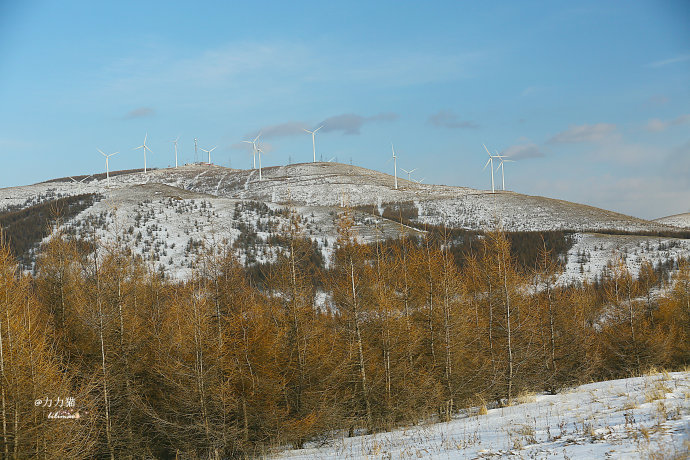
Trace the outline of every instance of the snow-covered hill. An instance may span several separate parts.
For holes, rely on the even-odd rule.
[[[188,279],[200,255],[208,248],[217,248],[221,243],[235,245],[238,258],[244,263],[264,262],[273,260],[278,249],[272,242],[275,236],[288,228],[290,208],[302,218],[303,236],[316,242],[325,259],[329,258],[337,236],[336,214],[333,208],[320,206],[284,206],[279,204],[219,197],[154,183],[111,189],[105,198],[79,214],[64,227],[89,239],[94,232],[101,243],[107,245],[118,244],[133,250],[152,263],[155,269],[178,279]],[[360,212],[354,212],[355,230],[363,242],[399,237],[402,226],[387,219]],[[419,230],[403,227],[406,233],[420,234]],[[244,245],[242,241],[252,243]]]
[[[269,203],[291,203],[304,206],[338,207],[344,204],[355,206],[384,206],[388,203],[408,203],[416,208],[419,223],[440,224],[471,229],[482,229],[499,224],[506,230],[607,230],[649,231],[668,230],[674,228],[659,222],[652,222],[589,206],[537,196],[529,196],[511,192],[492,193],[463,187],[421,184],[398,178],[399,188],[395,191],[393,176],[359,167],[335,163],[307,163],[284,166],[264,168],[262,172],[263,180],[259,181],[258,170],[237,170],[211,165],[194,165],[126,174],[111,177],[112,189],[152,183],[163,184],[193,192],[241,200],[254,200]],[[93,179],[82,184],[68,180],[61,182],[47,182],[29,186],[0,189],[0,209],[13,205],[36,202],[47,196],[59,196],[92,192],[103,192],[106,181]]]
[[[305,163],[263,169],[261,182],[257,170],[234,170],[210,165],[190,165],[182,168],[157,170],[144,177],[142,173],[118,176],[112,180],[116,184],[141,183],[142,178],[149,182],[157,182],[185,189],[224,197],[276,203],[293,203],[309,206],[339,206],[345,203],[354,206],[381,206],[387,203],[409,202],[418,208],[418,222],[476,229],[482,229],[499,223],[507,230],[592,230],[613,229],[634,231],[643,230],[651,231],[670,228],[662,224],[643,220],[613,212],[565,201],[506,192],[493,193],[462,187],[422,184],[398,178],[399,188],[394,190],[394,178],[390,175],[355,166],[335,163]]]
[[[656,219],[654,221],[665,225],[669,225],[677,227],[682,228],[690,229],[690,213],[686,213],[682,214],[679,214]]]
[[[363,459],[412,459],[547,458],[593,459],[616,458],[687,458],[690,450],[690,371],[587,384],[556,395],[527,395],[522,397],[523,403],[508,407],[490,409],[485,415],[480,415],[475,407],[448,423],[425,424],[398,429],[392,432],[347,438],[340,437],[329,440],[320,446],[312,445],[304,449],[278,453],[275,458],[300,460],[334,458]]]
[[[654,237],[635,235],[612,235],[592,233],[574,235],[575,241],[568,253],[567,261],[564,273],[559,278],[559,283],[566,284],[574,282],[592,281],[598,276],[602,274],[609,264],[622,260],[629,271],[636,276],[643,262],[648,262],[655,266],[668,261],[690,256],[690,240],[686,239],[663,237]]]
[[[117,173],[110,178],[110,188],[102,174],[82,179],[65,178],[26,186],[0,189],[0,210],[19,209],[60,197],[90,193],[102,194],[104,198],[65,224],[70,230],[87,235],[89,226],[96,228],[96,236],[108,245],[118,241],[143,255],[158,269],[178,278],[186,278],[203,246],[214,246],[225,240],[232,244],[252,241],[237,255],[246,263],[271,260],[277,250],[271,243],[286,225],[288,207],[301,215],[304,226],[304,236],[313,240],[327,260],[336,237],[335,219],[344,206],[354,206],[358,233],[363,241],[400,236],[400,230],[419,234],[424,232],[399,225],[396,219],[403,210],[409,222],[481,230],[501,225],[507,231],[561,230],[576,231],[618,230],[629,231],[672,231],[679,229],[661,222],[652,222],[601,209],[565,201],[510,192],[491,193],[470,188],[420,184],[399,178],[397,191],[392,176],[360,167],[335,163],[304,163],[263,169],[261,181],[257,170],[239,170],[204,164],[187,165],[175,168]],[[596,275],[614,255],[612,239],[587,235],[579,238],[569,260],[566,281],[581,279]],[[660,252],[650,248],[650,237],[640,237],[636,243],[645,257],[657,260]],[[672,256],[690,254],[687,240],[681,240]],[[594,262],[583,265],[581,253]],[[391,221],[373,214],[396,216]],[[603,243],[591,243],[598,238],[604,238]],[[639,258],[630,261],[633,269]]]

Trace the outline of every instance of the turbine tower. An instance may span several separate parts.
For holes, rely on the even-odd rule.
[[[198,139],[196,138],[194,138],[195,152],[194,162],[197,163],[198,161],[198,149],[197,145]]]
[[[136,147],[132,150],[143,149],[144,157],[144,173],[148,172],[147,171],[146,160],[146,152],[147,150],[152,153],[153,153],[150,148],[146,145],[147,136],[147,132],[145,136],[144,142],[141,146],[137,147]]]
[[[392,143],[391,142],[392,154],[392,159],[394,163],[394,186],[396,190],[398,189],[397,174],[397,158],[395,154],[394,148]]]
[[[213,149],[207,150],[202,148],[200,149],[208,154],[208,163],[211,164],[211,152],[217,148],[215,147],[211,148]]]
[[[177,143],[179,139],[179,135],[173,142],[175,151],[175,168],[179,167],[178,166],[178,156],[177,147]]]
[[[486,151],[489,156],[489,159],[485,165],[484,170],[490,163],[491,167],[491,175],[492,189],[492,193],[495,193],[494,178],[493,160],[495,157],[491,155],[491,154],[488,150],[484,144],[482,144]]]
[[[106,154],[102,151],[99,149],[97,149],[105,158],[106,171],[107,181],[107,186],[110,187],[109,174],[109,157],[115,155],[120,152],[115,152],[110,154]]]
[[[312,135],[313,147],[313,162],[316,162],[315,149],[315,136],[316,132],[320,130],[323,126],[322,124],[321,126],[313,131],[312,131],[305,129],[303,130],[306,132],[311,134]]]
[[[410,170],[409,171],[403,168],[401,168],[402,170],[408,174],[408,181],[412,180],[411,179],[411,173],[415,171],[416,171],[417,168]]]
[[[498,154],[494,157],[500,160],[499,166],[496,169],[497,171],[499,167],[501,169],[502,177],[502,190],[505,191],[504,169],[504,162],[514,162],[514,160],[510,160],[507,156],[498,155]]]
[[[262,174],[261,157],[261,153],[263,153],[263,150],[259,147],[257,145],[256,150],[258,155],[259,165],[259,181],[262,181]]]

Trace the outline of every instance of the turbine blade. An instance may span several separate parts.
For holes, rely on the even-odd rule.
[[[487,166],[488,166],[491,161],[491,157],[488,161],[487,159],[487,162],[484,167],[483,170],[485,170]]]
[[[315,130],[314,129],[314,133],[315,133],[321,129],[321,127],[322,129],[324,125],[321,125],[320,127]]]
[[[488,155],[491,157],[491,153],[490,153],[485,145],[486,144],[482,144]]]
[[[98,152],[99,152],[103,155],[105,156],[106,155],[102,150],[98,149],[97,148]]]

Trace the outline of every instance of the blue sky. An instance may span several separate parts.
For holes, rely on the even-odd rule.
[[[326,125],[317,135],[317,156],[389,172],[390,143],[394,142],[400,168],[417,168],[413,177],[434,183],[490,189],[490,172],[481,170],[487,158],[482,143],[517,160],[506,165],[507,189],[579,202],[645,218],[690,211],[690,5],[687,1],[553,2],[356,2],[206,2],[202,4],[170,2],[104,2],[0,0],[0,187],[32,183],[55,177],[102,172],[105,163],[96,149],[122,152],[111,158],[111,169],[143,167],[141,151],[134,151],[147,132],[151,149],[148,166],[165,167],[174,163],[172,140],[179,135],[180,161],[194,162],[194,136],[203,148],[215,147],[213,162],[247,169],[252,160],[242,141],[262,130],[267,152],[264,166],[311,160],[311,137],[301,129]]]

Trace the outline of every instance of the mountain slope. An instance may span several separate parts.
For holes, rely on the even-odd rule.
[[[225,240],[235,248],[242,262],[249,265],[273,260],[277,251],[276,238],[288,224],[290,208],[301,217],[305,237],[313,240],[327,264],[337,235],[336,220],[344,205],[352,205],[356,228],[362,242],[398,237],[401,231],[414,234],[424,234],[420,230],[401,225],[399,219],[422,228],[426,224],[480,230],[501,226],[506,231],[621,231],[670,232],[679,229],[660,222],[651,222],[597,208],[560,200],[508,192],[491,193],[463,187],[421,184],[398,178],[399,188],[394,190],[392,176],[363,168],[335,163],[306,163],[263,169],[261,182],[257,170],[238,170],[203,164],[148,171],[119,171],[110,176],[110,189],[102,174],[86,177],[58,179],[28,186],[0,189],[0,212],[15,211],[62,197],[99,193],[104,197],[65,223],[66,229],[87,239],[96,234],[103,243],[127,245],[153,263],[156,269],[182,279],[188,277],[203,248],[216,245]],[[595,259],[600,261],[590,273],[579,263],[569,269],[571,279],[594,276],[615,253],[608,251]],[[652,259],[675,257],[677,253],[649,254]],[[683,242],[677,243],[682,255],[689,247]],[[589,252],[598,245],[587,244],[581,251]]]
[[[506,230],[601,230],[660,231],[674,229],[662,222],[652,222],[589,206],[544,197],[523,195],[513,192],[501,192],[493,193],[462,187],[420,184],[399,178],[399,189],[393,189],[393,176],[359,167],[334,163],[306,163],[292,165],[264,168],[262,172],[263,180],[259,182],[257,170],[237,170],[211,165],[187,165],[176,169],[172,168],[118,175],[110,178],[113,189],[148,183],[159,183],[191,191],[227,198],[275,203],[293,203],[297,205],[338,207],[345,203],[354,206],[376,206],[381,210],[386,204],[404,202],[417,207],[418,223],[440,224],[471,229],[482,229],[499,224]],[[40,195],[52,194],[56,195],[103,191],[104,180],[91,179],[82,184],[70,182],[52,182],[0,190],[0,205],[18,204],[27,199],[38,200]]]
[[[684,214],[679,214],[665,217],[656,219],[654,221],[662,224],[667,225],[673,226],[681,228],[690,228],[690,213],[682,213]]]

